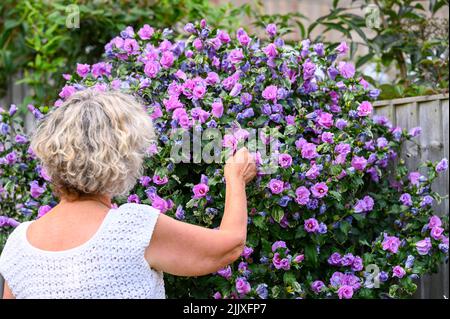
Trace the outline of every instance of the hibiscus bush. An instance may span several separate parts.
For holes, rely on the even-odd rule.
[[[135,30],[130,26],[105,46],[105,59],[93,65],[78,64],[73,75],[65,75],[67,82],[53,108],[57,107],[74,92],[90,87],[100,90],[120,89],[140,97],[153,120],[157,136],[144,163],[145,171],[128,197],[114,198],[115,204],[134,202],[148,204],[177,219],[212,228],[219,226],[224,206],[223,158],[246,143],[255,156],[259,171],[257,178],[247,188],[249,214],[247,244],[239,260],[211,275],[195,278],[165,276],[168,298],[402,298],[416,291],[416,279],[425,274],[434,272],[448,254],[448,220],[435,215],[433,206],[443,198],[430,187],[439,174],[448,168],[447,160],[423,163],[414,171],[409,171],[400,155],[402,143],[420,134],[419,127],[409,131],[391,125],[387,118],[373,115],[372,103],[380,93],[370,86],[347,60],[348,46],[344,43],[327,46],[305,40],[295,45],[286,45],[276,24],[267,25],[265,38],[257,38],[240,29],[234,34],[210,28],[204,20],[184,26],[185,34],[179,35],[167,30],[159,31],[147,25]],[[3,216],[0,221],[4,235],[19,221],[43,216],[56,202],[50,189],[51,181],[36,160],[25,136],[13,132],[13,109],[2,111],[0,167],[2,171],[1,205]],[[216,161],[207,162],[194,151],[196,147],[216,152],[207,146],[219,135],[221,142]],[[173,150],[186,145],[180,135],[182,129],[190,147],[181,160],[175,158]],[[50,108],[30,106],[29,110],[39,119]]]

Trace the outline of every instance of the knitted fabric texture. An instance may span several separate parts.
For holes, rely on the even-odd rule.
[[[45,251],[31,245],[26,236],[27,230],[32,221],[22,223],[11,234],[0,257],[0,273],[5,279],[12,292],[16,298],[77,299],[87,298],[92,299],[151,298],[164,299],[165,295],[163,273],[152,269],[144,257],[146,247],[150,244],[153,231],[160,212],[148,205],[128,203],[109,211],[96,233],[86,242],[74,248],[62,251]]]

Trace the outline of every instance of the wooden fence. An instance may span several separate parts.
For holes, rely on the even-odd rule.
[[[404,158],[409,168],[415,170],[420,162],[428,160],[434,161],[438,161],[445,157],[449,159],[449,94],[443,95],[425,96],[410,98],[406,98],[386,101],[382,101],[375,103],[375,112],[380,115],[385,115],[392,121],[393,125],[397,125],[403,128],[410,129],[414,127],[422,127],[422,134],[418,137],[417,144],[410,142],[406,143],[402,152],[402,158]],[[449,296],[449,267],[448,263],[441,266],[439,273],[422,278],[419,283],[419,288],[414,298],[441,299]],[[449,173],[448,171],[437,179],[432,188],[442,195],[449,195]],[[447,198],[440,204],[434,207],[439,215],[449,215],[449,199]]]

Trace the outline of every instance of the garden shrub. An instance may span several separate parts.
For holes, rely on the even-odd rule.
[[[92,65],[78,64],[75,74],[65,75],[66,83],[54,108],[76,91],[92,86],[99,90],[120,89],[140,96],[153,119],[158,138],[145,161],[145,172],[127,198],[114,198],[115,203],[134,202],[148,204],[177,219],[211,228],[219,226],[224,206],[223,163],[207,163],[190,159],[189,163],[176,163],[170,151],[179,143],[174,133],[182,127],[192,136],[215,127],[224,135],[221,156],[245,143],[253,129],[264,129],[257,134],[263,144],[269,144],[276,149],[266,157],[262,149],[255,153],[260,174],[247,188],[249,214],[247,244],[239,260],[209,276],[186,278],[165,275],[167,297],[262,298],[353,298],[407,297],[416,291],[415,279],[436,270],[448,253],[448,220],[435,216],[434,205],[442,197],[430,188],[439,173],[448,168],[447,160],[422,163],[418,171],[409,171],[400,155],[402,143],[420,134],[419,127],[408,131],[391,125],[388,119],[374,115],[372,103],[380,93],[369,85],[346,59],[348,48],[345,43],[329,46],[304,40],[295,46],[285,45],[275,24],[266,25],[266,40],[249,35],[241,28],[234,34],[210,28],[203,21],[185,26],[186,35],[182,40],[174,38],[173,33],[154,29],[147,25],[139,29],[127,28],[105,46],[105,60]],[[14,108],[2,112],[0,162],[2,183],[0,204],[4,217],[0,217],[1,232],[6,235],[18,221],[31,219],[44,214],[56,203],[51,193],[49,178],[36,160],[25,136],[13,130]],[[29,110],[39,119],[49,110],[29,105]],[[203,140],[202,147],[211,141]]]

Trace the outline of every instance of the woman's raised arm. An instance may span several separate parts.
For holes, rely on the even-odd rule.
[[[214,272],[236,260],[242,252],[246,241],[247,229],[247,206],[245,186],[256,174],[256,167],[253,159],[246,148],[240,150],[228,160],[225,169],[226,191],[225,210],[219,229],[210,229],[179,221],[162,214],[158,218],[150,244],[146,251],[146,258],[152,268],[175,275],[184,276],[200,276]]]

